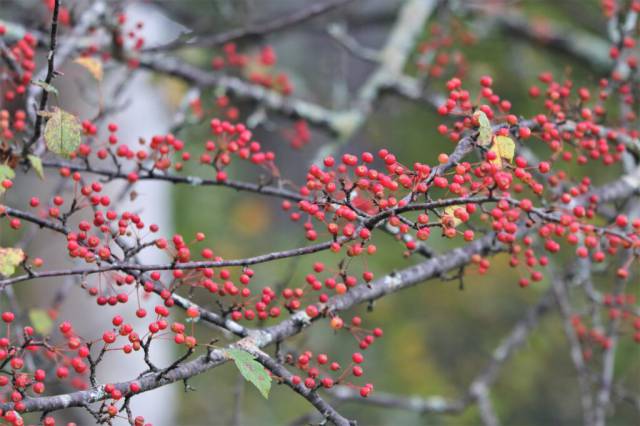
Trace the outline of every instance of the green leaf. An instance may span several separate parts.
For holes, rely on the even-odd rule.
[[[15,177],[15,173],[13,169],[6,164],[0,164],[0,182],[6,179],[10,180],[14,178]],[[0,194],[4,193],[5,192],[5,188],[1,185],[0,186]]]
[[[60,94],[58,91],[53,85],[49,84],[44,81],[40,80],[35,80],[37,81],[32,81],[32,85],[33,84],[40,87],[44,90],[50,93],[54,93],[56,96]]]
[[[479,124],[479,133],[477,141],[480,146],[488,146],[491,142],[493,133],[489,119],[483,111],[477,111],[475,114],[478,120]]]
[[[249,352],[239,349],[226,349],[225,351],[228,356],[233,359],[238,369],[244,378],[256,386],[265,399],[268,399],[269,392],[271,387],[271,377],[265,368],[259,363],[255,359]]]
[[[23,250],[18,248],[4,248],[0,247],[0,275],[8,277],[14,274],[17,266],[24,260],[25,256]]]
[[[64,156],[68,156],[77,149],[81,142],[82,129],[79,120],[73,115],[59,108],[55,108],[45,127],[44,134],[44,138],[48,149],[57,154]]]
[[[43,309],[34,308],[34,309],[29,310],[29,318],[32,325],[36,332],[41,334],[46,335],[50,333],[53,327],[53,322],[50,317],[48,313]]]
[[[28,159],[31,165],[36,173],[40,178],[44,180],[44,173],[43,168],[42,161],[39,156],[31,155],[27,155]]]

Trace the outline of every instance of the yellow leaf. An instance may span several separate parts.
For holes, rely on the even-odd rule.
[[[441,221],[446,226],[456,227],[462,223],[462,220],[455,216],[455,211],[462,206],[457,205],[453,205],[445,208],[444,210],[444,214]]]
[[[494,142],[494,146],[498,147],[497,148],[497,152],[500,158],[504,159],[510,162],[513,160],[515,152],[515,143],[510,137],[506,136],[496,136]]]
[[[74,62],[83,67],[99,82],[101,82],[103,78],[103,69],[101,61],[95,58],[89,57],[80,57],[76,59],[75,58]]]
[[[483,111],[477,111],[474,115],[476,116],[479,123],[479,132],[478,136],[477,141],[480,146],[486,146],[490,144],[492,135],[493,133],[489,119]]]
[[[189,86],[181,80],[168,77],[154,77],[154,83],[156,82],[161,89],[163,95],[169,104],[177,108],[179,107],[189,89]]]
[[[268,205],[264,201],[256,200],[247,200],[245,199],[234,205],[231,210],[230,215],[233,219],[231,225],[235,231],[245,237],[260,235],[265,232],[270,225],[272,219]]]
[[[515,144],[513,140],[509,137],[505,136],[497,136],[494,138],[494,142],[490,150],[496,154],[496,158],[490,162],[500,168],[502,167],[502,160],[512,161],[515,153]]]
[[[16,267],[25,259],[25,255],[22,249],[16,248],[0,248],[0,276],[8,277],[14,274]]]

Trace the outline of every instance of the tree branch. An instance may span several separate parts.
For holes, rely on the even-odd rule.
[[[145,52],[163,52],[182,48],[201,47],[212,47],[247,38],[266,36],[297,25],[327,13],[331,11],[344,6],[354,0],[329,0],[322,2],[314,2],[308,6],[287,15],[275,18],[269,21],[252,25],[244,28],[240,28],[216,34],[199,34],[191,33],[183,34],[175,40],[163,45],[155,46],[144,49]]]

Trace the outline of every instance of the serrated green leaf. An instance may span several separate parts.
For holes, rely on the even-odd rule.
[[[483,111],[477,111],[475,114],[478,120],[479,124],[479,133],[477,141],[480,146],[488,146],[491,142],[493,133],[489,119]]]
[[[265,399],[268,399],[269,392],[271,387],[271,377],[266,369],[254,359],[253,355],[246,351],[239,349],[226,349],[225,351],[230,358],[233,359],[238,369],[244,378],[252,383],[258,389]]]
[[[39,156],[31,155],[27,155],[28,159],[31,165],[36,173],[40,178],[44,180],[44,173],[43,168],[42,161]]]
[[[12,180],[15,176],[15,173],[13,169],[6,164],[0,164],[0,182],[1,182],[6,179]],[[0,194],[4,193],[5,192],[5,188],[1,185],[0,186]]]
[[[29,310],[29,318],[32,325],[36,332],[41,334],[46,335],[50,333],[53,327],[53,322],[50,317],[48,313],[43,309],[34,308],[34,309]]]
[[[73,115],[57,107],[47,122],[44,132],[44,138],[48,149],[57,154],[64,156],[68,156],[77,149],[81,142],[81,138],[82,128],[78,119]]]
[[[24,260],[25,256],[23,250],[18,248],[4,248],[0,247],[0,275],[8,277],[14,274],[17,266]]]
[[[40,87],[44,90],[50,93],[54,93],[56,96],[60,94],[59,93],[57,89],[53,85],[49,84],[44,81],[40,80],[35,80],[37,81],[32,81],[32,85],[33,84]]]

